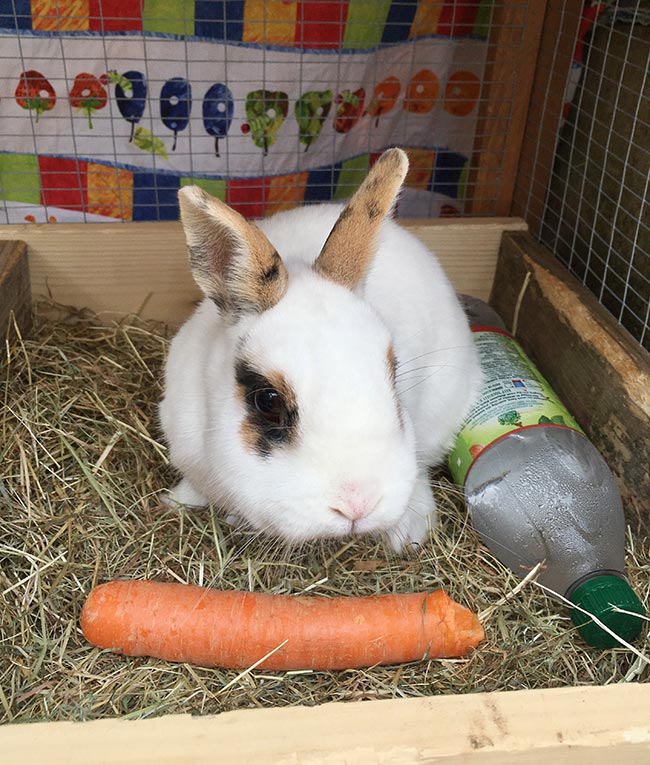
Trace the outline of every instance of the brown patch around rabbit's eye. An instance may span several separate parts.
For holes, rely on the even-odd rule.
[[[250,450],[263,457],[268,457],[275,448],[292,445],[297,440],[298,424],[298,411],[295,393],[282,374],[278,372],[264,374],[258,373],[246,360],[239,360],[236,365],[236,375],[237,389],[246,411],[246,416],[241,426],[241,433],[244,444]]]
[[[259,435],[251,422],[247,418],[243,420],[240,428],[240,432],[244,445],[248,451],[253,452],[260,453],[258,447],[258,439]]]

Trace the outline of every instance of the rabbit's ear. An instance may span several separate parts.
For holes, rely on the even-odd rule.
[[[205,295],[213,300],[226,313],[238,313],[260,312],[274,306],[285,293],[287,285],[287,273],[278,253],[259,228],[223,202],[211,196],[197,186],[186,186],[179,191],[181,218],[189,252],[191,269],[194,279]]]
[[[323,275],[353,290],[366,273],[372,258],[376,251],[378,232],[385,217],[389,214],[408,169],[408,157],[400,148],[386,150],[373,166],[367,176],[340,215],[315,263],[316,270]]]

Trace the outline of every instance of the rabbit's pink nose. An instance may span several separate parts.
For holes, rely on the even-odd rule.
[[[337,513],[353,521],[359,520],[365,517],[373,510],[377,503],[370,500],[369,496],[357,487],[352,485],[345,485],[342,489],[335,507],[331,508]]]

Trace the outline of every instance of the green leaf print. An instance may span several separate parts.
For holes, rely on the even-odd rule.
[[[133,144],[142,150],[163,157],[164,159],[168,159],[168,155],[166,147],[164,143],[161,139],[156,137],[149,131],[144,128],[140,127],[135,130],[133,140]]]

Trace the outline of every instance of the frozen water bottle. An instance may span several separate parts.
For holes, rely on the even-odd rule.
[[[456,484],[463,487],[471,521],[485,543],[501,561],[521,577],[538,563],[542,563],[538,581],[597,618],[618,636],[629,642],[642,632],[644,608],[624,576],[625,521],[620,495],[614,478],[605,461],[506,328],[497,313],[479,299],[460,296],[471,323],[485,378],[481,395],[464,422],[448,461]],[[613,647],[619,642],[576,607],[570,615],[586,642],[596,647]]]

